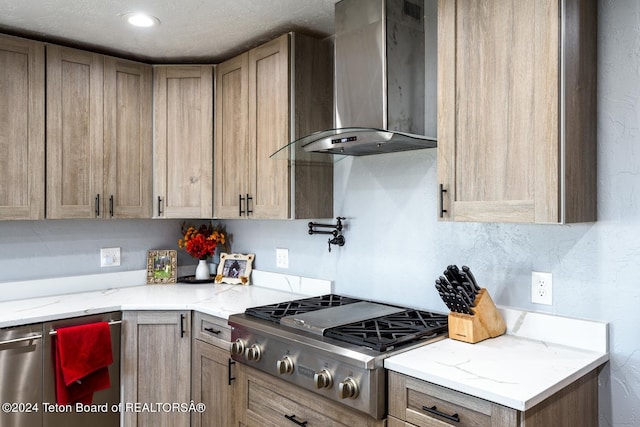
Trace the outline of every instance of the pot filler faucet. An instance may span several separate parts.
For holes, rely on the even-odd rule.
[[[342,220],[347,219],[344,217],[336,217],[336,224],[325,224],[310,222],[308,224],[308,232],[310,235],[317,234],[328,234],[334,237],[328,239],[328,251],[331,252],[331,246],[334,245],[340,246],[344,246],[345,242],[345,238],[342,234],[343,227]],[[333,230],[316,230],[316,228],[333,228]]]

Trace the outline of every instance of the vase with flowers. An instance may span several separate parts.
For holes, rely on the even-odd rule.
[[[210,279],[210,273],[207,259],[215,255],[217,247],[222,247],[229,253],[229,239],[225,227],[218,223],[215,227],[212,223],[204,224],[197,228],[194,226],[183,223],[181,227],[182,238],[178,239],[178,245],[180,249],[184,249],[188,254],[199,260],[198,266],[196,267],[195,276],[195,280],[205,280]]]

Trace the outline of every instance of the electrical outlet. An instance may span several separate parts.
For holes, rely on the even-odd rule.
[[[538,304],[552,305],[552,273],[532,272],[531,281],[531,302]]]
[[[102,248],[100,251],[100,267],[105,267],[120,266],[120,248],[118,247],[116,248]]]
[[[288,255],[288,249],[284,248],[276,248],[276,266],[279,268],[288,268],[289,266]]]

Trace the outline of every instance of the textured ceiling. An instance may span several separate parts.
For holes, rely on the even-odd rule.
[[[326,36],[333,34],[334,4],[339,0],[0,0],[0,32],[13,34],[80,47],[156,63],[185,62],[218,62],[288,31],[303,31],[307,33]],[[138,11],[144,11],[159,18],[162,25],[150,28],[136,28],[127,24],[121,15]]]

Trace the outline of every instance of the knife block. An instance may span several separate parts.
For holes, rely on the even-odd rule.
[[[490,296],[486,289],[482,288],[476,296],[474,303],[475,307],[472,308],[473,315],[451,312],[448,317],[449,338],[469,343],[476,343],[486,339],[496,337],[505,333],[506,329],[506,325]]]

